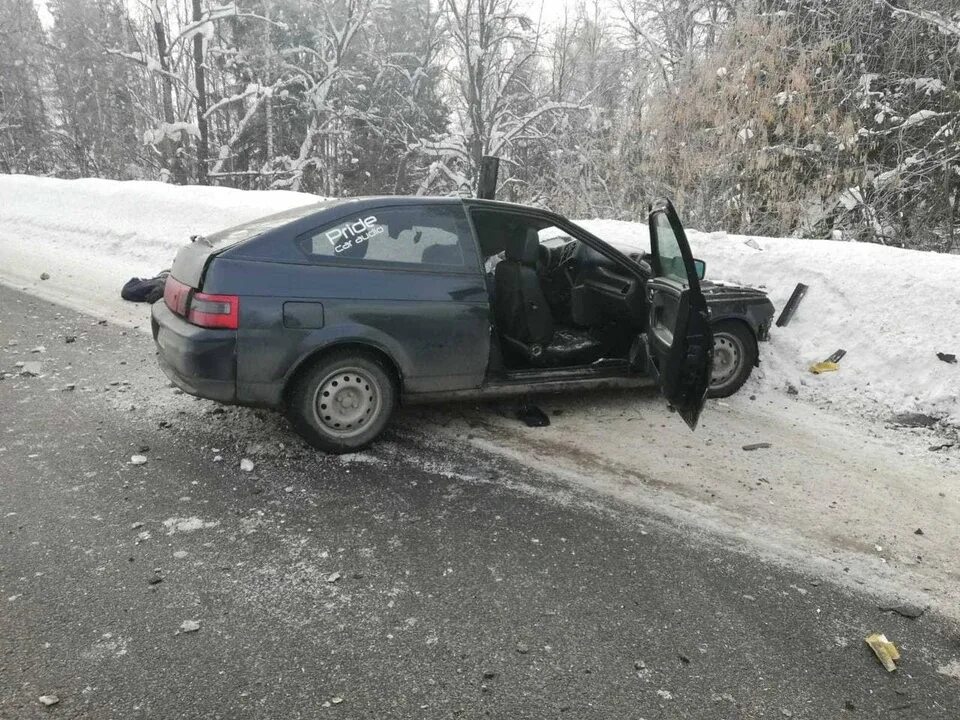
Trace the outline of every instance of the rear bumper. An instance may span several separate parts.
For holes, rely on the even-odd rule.
[[[151,311],[152,332],[158,352],[158,363],[163,371],[174,384],[189,394],[226,403],[235,403],[237,399],[236,386],[236,363],[237,333],[232,330],[207,329],[192,325],[170,311],[162,299],[153,304]]]

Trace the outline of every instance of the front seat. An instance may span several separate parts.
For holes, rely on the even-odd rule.
[[[537,230],[520,226],[511,230],[506,240],[504,260],[497,264],[494,273],[495,285],[494,312],[499,332],[505,346],[531,364],[541,366],[553,366],[589,363],[601,357],[601,344],[585,330],[566,328],[555,332],[554,322],[536,271],[540,245]]]

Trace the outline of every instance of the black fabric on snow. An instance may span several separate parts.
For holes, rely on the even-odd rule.
[[[132,278],[124,284],[120,292],[122,299],[133,302],[140,302],[153,303],[163,297],[165,281],[170,271],[163,271],[158,276],[148,279]]]

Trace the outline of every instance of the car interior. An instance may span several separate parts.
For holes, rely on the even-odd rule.
[[[472,213],[483,257],[495,328],[494,352],[505,371],[586,367],[622,367],[638,360],[639,336],[645,324],[644,282],[617,262],[574,237],[571,229],[558,227],[546,219],[519,213],[482,209]]]

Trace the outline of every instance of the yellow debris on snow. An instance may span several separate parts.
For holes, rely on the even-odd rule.
[[[885,634],[875,633],[865,638],[865,641],[870,647],[878,659],[888,672],[894,672],[897,668],[895,661],[900,660],[900,655],[895,645],[887,639]]]
[[[822,361],[814,364],[809,367],[809,371],[814,374],[818,374],[835,371],[839,370],[839,364],[831,361]]]

